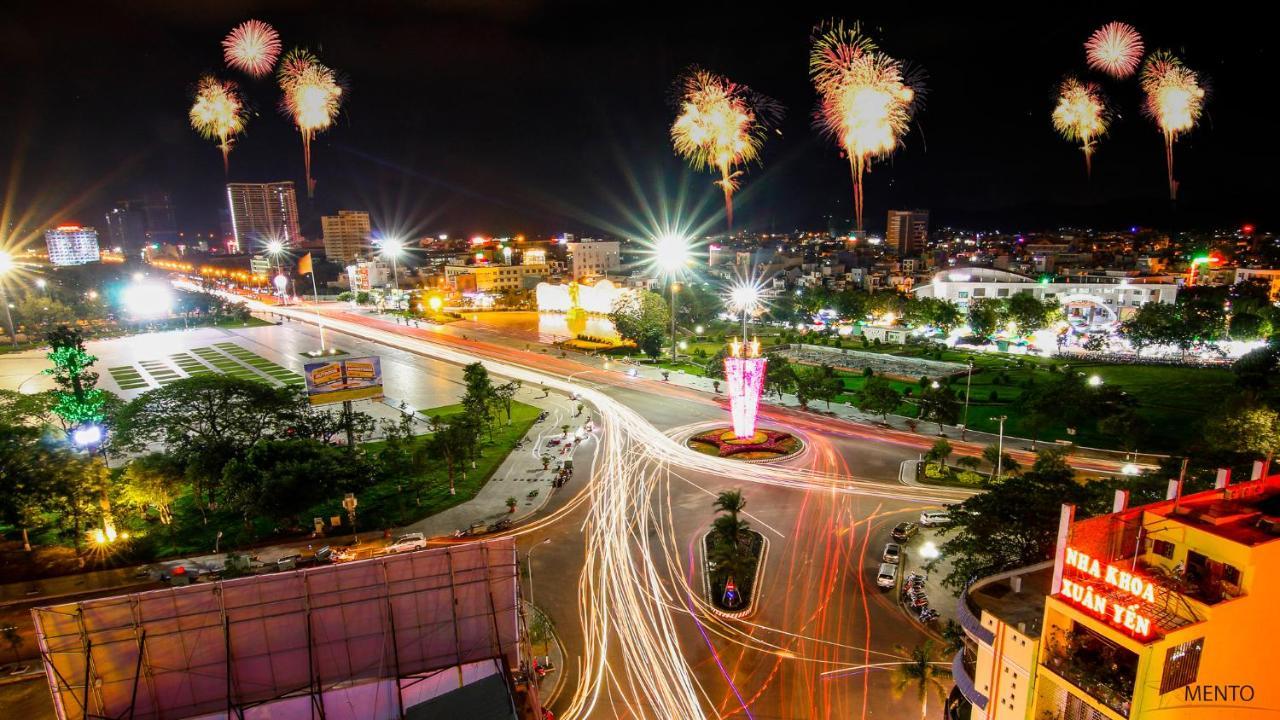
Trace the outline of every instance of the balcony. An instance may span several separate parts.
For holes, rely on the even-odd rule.
[[[1056,631],[1040,662],[1059,677],[1123,717],[1128,717],[1132,701],[1138,655],[1110,643],[1089,631],[1078,631],[1067,636]]]
[[[955,656],[952,663],[952,676],[957,688],[960,692],[972,705],[980,710],[984,710],[989,699],[975,688],[972,670],[965,661],[965,652],[962,648]]]
[[[957,621],[973,641],[992,646],[994,641],[994,632],[982,626],[980,619],[980,609],[975,606],[970,598],[967,589],[957,603]]]

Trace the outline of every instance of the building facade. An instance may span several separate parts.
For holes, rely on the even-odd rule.
[[[228,206],[234,239],[241,251],[251,251],[268,241],[277,240],[288,246],[300,245],[304,240],[301,234],[294,183],[289,181],[270,183],[227,183]]]
[[[924,251],[928,239],[929,215],[928,210],[889,210],[885,240],[886,246],[901,256],[914,256]]]
[[[1259,461],[1250,481],[1232,485],[1228,471],[1221,470],[1215,489],[1183,496],[1178,481],[1171,481],[1166,500],[1130,509],[1126,492],[1118,492],[1112,513],[1077,521],[1071,505],[1063,508],[1054,560],[977,581],[967,589],[956,610],[969,642],[952,664],[957,691],[972,705],[969,718],[995,720],[1129,720],[1170,718],[1206,720],[1242,715],[1264,717],[1280,714],[1280,690],[1271,664],[1255,661],[1280,629],[1274,609],[1280,598],[1280,580],[1274,569],[1280,561],[1280,474],[1268,475]]]
[[[324,251],[328,259],[335,262],[347,263],[358,257],[370,256],[372,250],[370,214],[362,211],[340,210],[336,216],[321,216]]]
[[[46,230],[45,237],[50,264],[57,266],[80,265],[99,261],[101,256],[97,229],[90,227],[68,224]]]
[[[481,292],[485,293],[514,292],[534,289],[538,284],[546,279],[549,268],[544,264],[507,265],[503,264],[481,264],[477,265],[445,265],[445,281],[461,292]]]
[[[604,241],[585,239],[580,242],[567,242],[566,247],[570,257],[572,275],[574,280],[605,276],[621,269],[620,250],[618,241]]]

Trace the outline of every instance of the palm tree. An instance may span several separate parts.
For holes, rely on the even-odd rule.
[[[995,468],[999,459],[1003,474],[1016,474],[1021,466],[1010,454],[1006,453],[1000,454],[997,446],[991,445],[984,448],[981,456],[992,466],[991,479],[994,480]]]
[[[981,464],[981,460],[975,456],[963,456],[957,459],[956,464],[958,466],[974,472]]]
[[[945,669],[945,663],[938,660],[933,640],[926,640],[923,644],[915,646],[912,650],[908,651],[900,645],[894,649],[908,659],[893,669],[893,688],[895,695],[900,696],[910,687],[914,687],[917,695],[921,702],[921,720],[928,716],[928,698],[932,691],[936,691],[940,699],[945,702],[947,689],[942,677],[949,677],[949,671]]]
[[[718,512],[722,512],[727,513],[736,520],[739,514],[745,507],[746,502],[740,490],[727,490],[719,493],[713,503]]]
[[[751,531],[749,523],[732,515],[723,515],[716,518],[713,524],[713,530],[720,541],[733,547],[743,550],[747,547]]]

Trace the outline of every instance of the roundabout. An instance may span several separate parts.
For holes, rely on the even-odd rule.
[[[700,453],[739,461],[764,462],[780,460],[792,457],[801,452],[805,446],[800,438],[789,432],[758,427],[750,437],[738,437],[732,428],[720,426],[705,431],[696,433],[685,440],[686,446]]]

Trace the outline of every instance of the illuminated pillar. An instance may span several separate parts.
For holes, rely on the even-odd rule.
[[[730,353],[726,356],[724,361],[734,436],[741,439],[754,437],[759,403],[763,389],[766,371],[767,360],[759,355],[759,342],[744,343],[734,340],[730,345]]]

